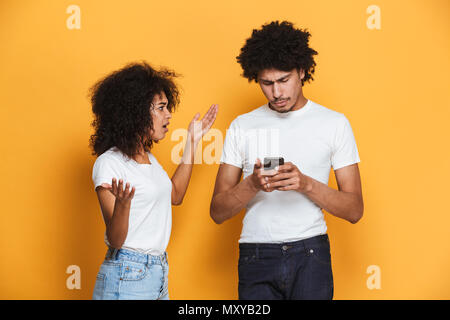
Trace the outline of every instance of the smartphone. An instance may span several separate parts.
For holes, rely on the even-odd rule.
[[[265,157],[264,160],[263,170],[266,171],[273,170],[277,167],[284,164],[284,158],[280,157]]]

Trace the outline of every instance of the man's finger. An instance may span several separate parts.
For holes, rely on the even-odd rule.
[[[279,166],[278,169],[279,172],[287,172],[291,171],[296,167],[291,163],[289,162]]]
[[[261,162],[259,158],[257,158],[255,162],[254,169],[260,169],[261,167]]]
[[[296,183],[297,180],[294,178],[289,178],[291,179],[286,179],[271,183],[270,186],[272,188],[285,187]]]
[[[271,183],[282,180],[288,179],[293,177],[294,173],[290,172],[285,172],[287,173],[279,173],[269,178],[269,182]]]

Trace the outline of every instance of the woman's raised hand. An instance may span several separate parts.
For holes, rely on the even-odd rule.
[[[215,121],[218,111],[218,104],[213,104],[206,113],[201,120],[197,120],[200,118],[200,113],[196,114],[190,123],[188,129],[188,133],[190,137],[194,142],[194,143],[198,143],[207,132],[208,132]]]

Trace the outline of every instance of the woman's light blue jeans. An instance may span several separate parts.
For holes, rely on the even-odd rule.
[[[93,294],[93,300],[169,300],[168,287],[168,266],[167,253],[157,256],[144,254],[124,249],[116,249],[110,248],[107,253],[98,273]]]

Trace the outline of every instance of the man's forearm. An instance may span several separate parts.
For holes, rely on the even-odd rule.
[[[362,217],[363,211],[363,201],[359,196],[353,193],[345,192],[336,190],[312,178],[307,176],[308,182],[306,189],[303,193],[306,196],[317,205],[335,216],[346,220],[352,223],[356,223]]]
[[[210,211],[212,219],[217,223],[220,224],[238,214],[241,210],[245,208],[250,201],[255,196],[258,191],[252,184],[249,176],[245,179],[244,179],[234,187],[228,190],[221,193],[216,194],[212,199]]]

